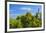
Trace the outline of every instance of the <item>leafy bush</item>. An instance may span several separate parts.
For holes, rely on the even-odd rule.
[[[25,28],[30,27],[28,28],[33,27],[41,27],[42,24],[41,19],[42,18],[38,18],[38,14],[37,13],[34,17],[31,13],[26,13],[26,14],[21,16],[17,16],[17,18],[16,19],[10,18],[10,28]]]

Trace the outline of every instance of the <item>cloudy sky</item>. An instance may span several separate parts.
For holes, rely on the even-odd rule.
[[[15,17],[19,15],[26,14],[28,12],[32,13],[34,15],[37,11],[38,13],[38,8],[41,13],[42,9],[41,11],[41,5],[27,5],[15,4],[10,4],[9,7],[9,11],[10,17]]]

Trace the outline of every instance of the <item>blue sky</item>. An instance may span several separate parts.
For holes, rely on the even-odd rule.
[[[10,4],[9,7],[9,11],[10,17],[11,17],[15,18],[13,17],[17,18],[15,17],[19,15],[26,14],[28,12],[32,13],[34,15],[37,11],[38,13],[38,8],[41,13],[42,9],[41,11],[42,8],[41,5],[27,5],[15,4]]]

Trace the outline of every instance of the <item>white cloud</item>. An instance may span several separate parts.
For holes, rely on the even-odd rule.
[[[25,7],[23,7],[19,9],[24,10],[25,10],[29,12],[31,11],[31,8]]]

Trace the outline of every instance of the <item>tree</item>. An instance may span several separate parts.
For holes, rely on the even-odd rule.
[[[17,16],[17,18],[16,19],[12,19],[11,17],[10,22],[10,28],[22,28],[33,27],[41,27],[42,26],[42,22],[38,17],[38,13],[35,13],[37,14],[33,16],[31,13],[27,12],[25,15]],[[40,15],[41,17],[41,14]]]
[[[21,16],[21,22],[23,25],[23,27],[30,27],[29,23],[30,25],[30,21],[32,16],[30,13],[26,13],[26,15],[25,16]]]

